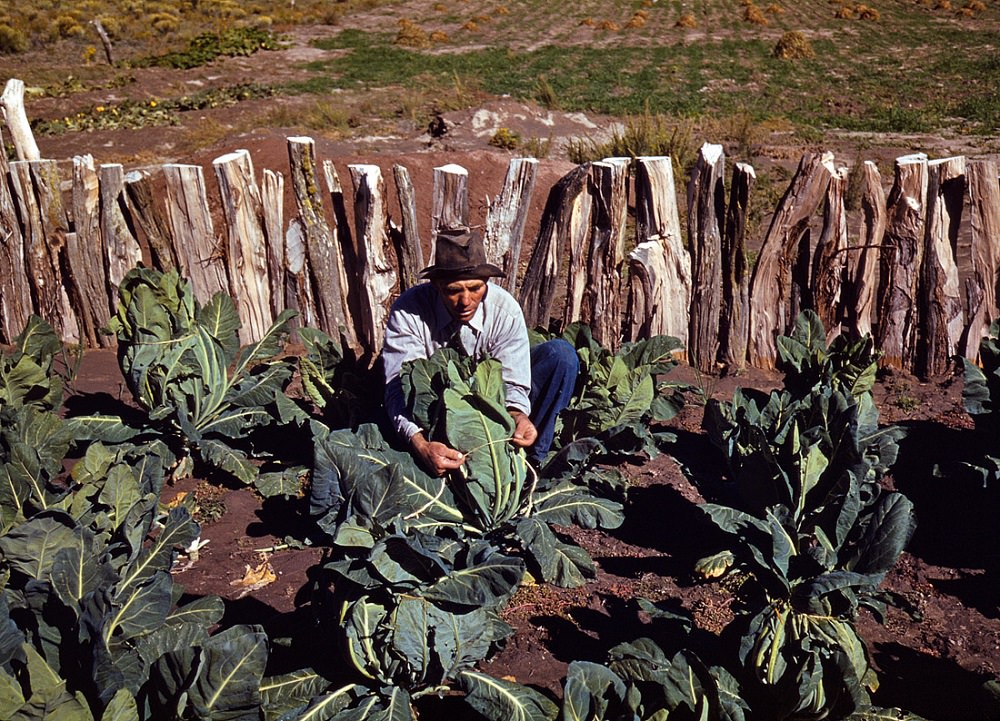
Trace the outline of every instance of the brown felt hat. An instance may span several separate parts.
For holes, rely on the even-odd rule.
[[[447,279],[454,280],[503,276],[503,271],[497,266],[487,262],[483,241],[480,233],[476,230],[461,228],[439,230],[435,242],[434,264],[424,268],[421,272],[422,277],[432,280]]]

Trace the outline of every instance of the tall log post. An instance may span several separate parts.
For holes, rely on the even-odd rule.
[[[241,323],[239,334],[241,343],[245,345],[255,342],[263,337],[274,321],[271,310],[268,250],[264,232],[264,214],[261,193],[255,179],[252,161],[248,150],[239,150],[216,158],[213,163],[222,201],[222,209],[228,231],[225,256],[228,274]]]
[[[749,327],[749,292],[750,274],[746,246],[746,226],[751,192],[756,179],[754,167],[745,163],[736,163],[733,170],[721,251],[723,276],[719,358],[727,371],[739,371],[745,367]]]
[[[894,181],[887,200],[888,221],[880,262],[879,319],[875,344],[883,353],[880,365],[913,372],[919,324],[918,284],[926,232],[926,206],[928,183],[927,156],[921,153],[896,158]]]
[[[399,268],[399,291],[404,291],[420,282],[420,271],[426,266],[420,238],[415,193],[408,168],[397,163],[392,169],[396,186],[401,218],[401,231],[391,233]]]
[[[573,169],[559,180],[550,190],[542,217],[538,235],[518,298],[524,313],[526,323],[529,328],[542,327],[548,330],[553,299],[557,283],[563,248],[573,229],[589,222],[589,200],[580,201],[580,196],[585,195],[590,172],[590,164],[583,164]],[[584,206],[588,211],[583,213]]]
[[[126,273],[142,261],[142,252],[139,244],[129,227],[123,210],[126,206],[125,189],[125,176],[123,166],[119,164],[102,164],[99,168],[101,234],[104,246],[104,263],[107,270],[107,276],[109,303],[109,312],[113,314],[117,310],[118,295],[117,290]]]
[[[832,176],[828,185],[824,207],[823,222],[814,257],[811,278],[811,291],[813,308],[826,330],[828,342],[840,334],[843,315],[842,293],[847,269],[848,232],[846,208],[844,200],[846,191],[848,172],[847,168],[839,168]]]
[[[952,357],[958,353],[965,324],[956,255],[959,229],[965,195],[965,183],[966,158],[960,156],[928,162],[927,223],[927,237],[921,272],[922,304],[924,321],[924,350],[917,372],[926,377],[940,376],[952,368]]]
[[[101,333],[100,329],[107,323],[111,303],[101,235],[100,196],[99,178],[92,155],[73,157],[72,201],[74,224],[74,232],[67,234],[66,256],[71,274],[73,291],[71,298],[77,308],[83,338],[90,347],[102,346],[110,347],[113,341],[112,337]]]
[[[286,270],[284,293],[284,303],[286,307],[296,310],[299,315],[290,324],[293,330],[299,327],[317,327],[319,314],[313,293],[311,275],[309,265],[306,228],[300,217],[295,217],[290,222],[284,241],[284,266]]]
[[[430,258],[433,263],[437,233],[439,229],[461,228],[469,226],[469,207],[468,170],[456,164],[449,164],[433,168],[432,201],[432,230]]]
[[[591,192],[577,192],[571,188],[567,197],[569,205],[565,218],[568,224],[563,228],[568,256],[566,272],[566,296],[562,321],[563,327],[584,320],[584,296],[587,290],[590,244],[592,227],[591,218],[593,205]],[[523,282],[528,283],[528,276],[532,274],[535,257],[534,252]],[[584,181],[586,187],[587,177]]]
[[[353,323],[353,330],[360,340],[363,336],[364,315],[366,302],[363,298],[364,290],[358,284],[358,274],[363,264],[359,247],[360,239],[357,239],[348,220],[344,190],[336,169],[332,161],[324,159],[323,164],[324,175],[333,210],[333,220],[331,230],[338,249],[342,268],[341,285],[346,312]]]
[[[881,184],[881,177],[876,164],[871,161],[864,161],[861,177],[861,225],[858,233],[859,245],[850,249],[848,255],[848,274],[849,282],[845,298],[847,331],[854,337],[862,337],[872,334],[879,274],[879,258],[887,221],[885,194]]]
[[[285,308],[285,266],[284,262],[285,250],[284,219],[284,177],[279,173],[265,168],[262,175],[261,194],[263,210],[263,224],[267,253],[270,305],[272,316],[277,317]]]
[[[60,195],[60,183],[56,160],[16,161],[10,164],[12,187],[24,229],[25,263],[32,286],[35,311],[52,326],[61,339],[68,342],[81,340],[77,319],[70,301],[62,269],[61,257],[65,245],[68,226]]]
[[[629,293],[641,290],[647,296],[641,305],[638,297],[629,303],[633,310],[628,313],[631,324],[628,335],[631,341],[656,335],[669,335],[675,337],[686,347],[688,338],[688,324],[692,283],[690,254],[685,247],[681,230],[672,160],[667,156],[637,158],[636,166],[635,191],[636,225],[636,249],[629,257],[630,269],[641,276],[639,284],[632,287]],[[645,309],[637,315],[640,305]]]
[[[387,231],[388,219],[385,204],[385,186],[380,167],[372,164],[356,164],[348,166],[354,189],[354,214],[356,225],[355,236],[358,240],[361,263],[360,271],[361,309],[360,340],[369,358],[373,359],[380,353],[391,300],[396,286],[397,276],[390,259],[392,250]]]
[[[624,257],[625,228],[627,217],[629,161],[620,159],[608,159],[591,164],[591,187],[592,202],[590,244],[587,261],[587,284],[583,299],[583,317],[590,325],[594,339],[608,350],[616,351],[620,347],[622,336],[621,282]]]
[[[290,137],[288,141],[291,180],[298,213],[298,222],[304,235],[307,255],[305,267],[309,274],[312,296],[315,302],[317,318],[320,328],[335,338],[339,336],[346,345],[355,350],[359,348],[355,326],[356,319],[351,316],[348,308],[345,269],[340,247],[323,211],[313,139],[306,137]]]
[[[165,206],[159,199],[160,193],[154,187],[154,179],[151,172],[143,170],[128,172],[124,179],[125,195],[129,215],[144,235],[148,247],[152,267],[163,272],[167,272],[180,267],[180,263],[172,243],[170,227],[165,214]]]
[[[30,286],[25,270],[26,262],[24,247],[24,237],[18,216],[14,198],[11,193],[11,185],[7,182],[10,170],[5,153],[0,152],[0,342],[9,343],[23,330],[33,310]],[[3,148],[3,138],[0,132],[0,148]]]
[[[488,204],[484,242],[488,260],[506,272],[500,284],[512,294],[516,293],[523,234],[537,173],[538,161],[533,158],[513,158],[509,163],[503,187],[500,194]]]
[[[773,216],[758,257],[750,282],[750,325],[748,345],[748,364],[752,367],[774,369],[777,353],[775,336],[788,332],[794,319],[790,312],[792,293],[792,277],[791,270],[799,251],[800,241],[807,229],[811,217],[825,196],[827,186],[834,171],[832,153],[804,154],[795,173]]]
[[[715,371],[718,353],[722,279],[721,248],[722,226],[725,217],[724,178],[724,153],[721,145],[705,143],[699,151],[688,187],[688,232],[692,258],[692,288],[688,346],[690,362],[704,372]]]
[[[971,254],[971,272],[965,283],[966,314],[967,322],[963,335],[960,351],[963,356],[972,360],[977,358],[981,339],[987,335],[991,324],[1000,314],[997,296],[997,280],[1000,275],[1000,182],[1000,166],[994,159],[970,161],[967,170],[970,202]]]
[[[191,282],[194,294],[199,303],[205,304],[218,292],[233,295],[226,271],[221,242],[216,238],[209,206],[202,166],[181,164],[167,164],[163,166],[166,185],[167,214],[175,249],[182,275]]]
[[[7,82],[0,98],[0,111],[6,123],[11,136],[17,158],[21,161],[35,161],[41,159],[40,153],[32,132],[26,113],[24,104],[25,84],[20,79],[11,78]]]

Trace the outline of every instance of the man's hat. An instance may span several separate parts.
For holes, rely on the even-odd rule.
[[[487,262],[483,241],[479,231],[461,228],[439,230],[435,242],[434,264],[421,270],[421,277],[433,280],[446,278],[452,280],[495,277],[501,277],[505,275],[501,269]]]

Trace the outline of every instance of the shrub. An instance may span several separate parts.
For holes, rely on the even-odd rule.
[[[495,10],[496,15],[508,15],[510,12],[509,8],[505,5],[499,5]]]
[[[435,30],[430,34],[429,38],[430,42],[435,43],[448,43],[450,39],[449,35],[443,31],[439,30]]]
[[[642,27],[646,24],[648,13],[641,10],[634,14],[630,20],[626,23],[626,28],[638,28]]]
[[[849,4],[841,4],[835,12],[834,17],[838,19],[853,19],[856,17],[854,8]]]
[[[597,23],[592,17],[587,17],[580,21],[580,25],[582,26],[595,27]]]
[[[783,8],[777,3],[772,3],[767,6],[765,10],[768,14],[775,15],[780,15],[785,12]]]
[[[23,32],[6,24],[0,24],[0,54],[17,54],[25,52],[28,48],[28,39]]]
[[[878,21],[880,18],[880,14],[878,10],[865,5],[858,5],[856,9],[859,19],[871,21]]]
[[[681,15],[675,24],[675,27],[684,28],[697,28],[697,23],[694,15],[688,13]]]
[[[982,12],[986,10],[986,4],[978,0],[971,0],[966,3],[964,7],[969,10],[975,12]]]
[[[412,21],[404,18],[398,21],[399,29],[396,36],[395,44],[406,47],[425,47],[429,42],[427,33]]]
[[[769,23],[760,8],[753,4],[751,4],[746,6],[744,14],[744,20],[752,24],[765,26],[769,24]]]
[[[612,20],[604,20],[599,23],[599,28],[603,30],[614,31],[618,31],[622,28],[617,23]]]
[[[494,134],[489,141],[489,145],[498,148],[508,150],[514,150],[520,145],[520,138],[519,134],[505,127],[500,127]]]
[[[807,37],[800,31],[789,31],[784,33],[775,46],[773,52],[773,56],[785,60],[807,58],[814,57],[815,53]]]
[[[53,23],[51,29],[51,36],[55,38],[63,38],[80,37],[84,35],[85,31],[76,18],[68,15],[59,15]]]
[[[176,32],[179,28],[179,19],[175,16],[168,13],[155,13],[148,20],[148,25],[159,34],[164,35]]]
[[[933,8],[936,10],[951,11],[952,7],[950,0],[937,0]]]

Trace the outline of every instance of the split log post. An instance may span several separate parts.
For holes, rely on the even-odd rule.
[[[692,259],[692,288],[688,346],[690,362],[703,372],[709,373],[715,370],[718,356],[722,277],[721,249],[722,227],[725,218],[724,171],[725,156],[721,145],[705,143],[699,151],[688,186],[688,233]]]
[[[433,169],[432,203],[432,231],[430,255],[432,264],[434,259],[436,238],[439,229],[465,228],[469,227],[469,207],[468,170],[456,164],[448,164]]]
[[[284,200],[284,177],[279,173],[265,168],[262,175],[261,194],[263,217],[263,227],[265,239],[268,271],[271,316],[276,317],[285,309],[285,271]]]
[[[95,19],[90,21],[98,35],[101,41],[108,65],[114,66],[112,44],[109,36],[99,19]]]
[[[997,298],[997,279],[1000,274],[1000,182],[1000,166],[994,159],[970,161],[967,170],[970,202],[971,254],[971,273],[965,284],[967,322],[959,352],[967,359],[977,360],[981,339],[988,335],[992,323],[1000,313]]]
[[[494,199],[487,199],[487,212],[484,242],[488,260],[504,270],[505,276],[502,280],[502,286],[512,294],[516,293],[523,234],[537,173],[538,161],[533,158],[515,158],[510,161],[501,193]]]
[[[54,160],[38,161],[15,161],[10,164],[12,187],[24,229],[25,264],[32,286],[35,312],[52,325],[58,336],[64,341],[74,342],[80,340],[79,327],[69,298],[61,268],[61,255],[65,246],[68,225],[62,204],[57,164]]]
[[[848,256],[848,286],[845,297],[847,333],[855,337],[862,337],[872,334],[879,273],[879,258],[887,221],[885,194],[881,184],[881,177],[876,164],[871,161],[865,161],[861,172],[861,226],[858,234],[859,246],[850,249]]]
[[[361,293],[361,318],[359,334],[362,346],[372,361],[380,353],[391,300],[398,276],[391,262],[392,249],[387,230],[388,220],[384,199],[385,191],[383,176],[378,165],[370,164],[353,164],[348,166],[354,190],[354,214],[356,225],[355,235],[361,260],[359,289]]]
[[[727,371],[739,371],[745,367],[749,327],[749,293],[750,271],[746,247],[746,225],[751,193],[756,179],[755,169],[750,165],[742,162],[735,164],[732,174],[729,201],[726,213],[726,222],[722,240],[722,307],[720,315],[720,343],[719,358]]]
[[[0,97],[0,112],[3,116],[11,135],[17,159],[23,161],[33,161],[41,159],[40,153],[32,132],[26,113],[24,103],[25,83],[18,79],[12,78],[7,81],[4,91]]]
[[[628,202],[629,159],[609,158],[592,164],[590,186],[592,206],[590,240],[587,262],[587,283],[583,298],[583,319],[589,323],[594,340],[611,351],[617,351],[622,340],[621,284]]]
[[[124,186],[128,212],[134,222],[145,236],[152,267],[162,272],[167,272],[179,268],[180,264],[171,239],[171,233],[163,202],[157,199],[162,195],[154,187],[154,177],[149,171],[137,170],[128,173],[124,178]]]
[[[550,190],[542,217],[539,232],[524,279],[517,297],[524,312],[526,324],[530,328],[541,327],[548,330],[553,299],[558,279],[562,249],[573,229],[589,222],[589,201],[580,202],[580,196],[585,195],[590,171],[590,164],[582,164],[573,169],[559,180]],[[581,213],[585,207],[588,213]]]
[[[828,185],[824,207],[823,223],[813,259],[811,278],[812,306],[826,331],[826,339],[828,343],[841,332],[841,325],[844,315],[842,298],[847,266],[848,230],[845,202],[848,168],[839,168],[833,174]]]
[[[884,238],[880,264],[879,308],[876,345],[882,352],[880,366],[912,371],[914,366],[919,318],[918,284],[926,231],[926,206],[928,183],[927,155],[921,153],[896,158],[894,181],[887,200],[887,229]]]
[[[292,136],[288,140],[291,180],[298,213],[298,225],[305,240],[306,257],[303,270],[307,270],[311,287],[309,293],[298,292],[299,297],[312,295],[315,305],[316,319],[320,328],[334,338],[340,337],[343,344],[357,351],[358,343],[355,328],[355,319],[350,316],[347,301],[346,276],[341,249],[323,211],[313,138]]]
[[[227,271],[241,323],[239,334],[241,344],[246,345],[257,341],[264,337],[274,320],[271,310],[268,252],[263,225],[263,204],[260,190],[256,182],[250,153],[244,149],[218,157],[213,162],[222,201],[222,209],[228,231],[225,256]]]
[[[949,371],[953,364],[952,358],[958,353],[965,324],[958,267],[956,260],[959,228],[965,195],[966,175],[966,160],[964,156],[928,161],[927,224],[926,243],[921,272],[921,305],[923,309],[923,346],[917,369],[923,377],[940,376]]]
[[[190,281],[195,297],[203,306],[218,292],[233,295],[226,272],[219,241],[216,237],[210,212],[203,170],[200,165],[176,164],[167,164],[163,166],[166,185],[166,200],[167,214],[176,253],[182,275]]]
[[[426,266],[419,231],[415,193],[408,169],[404,165],[397,164],[392,167],[396,185],[401,219],[401,230],[390,233],[397,257],[399,270],[399,288],[401,292],[419,283],[421,270]]]
[[[363,337],[364,309],[366,302],[362,297],[363,291],[358,285],[359,275],[363,262],[360,258],[358,243],[347,217],[343,187],[334,164],[329,160],[323,160],[324,175],[333,210],[333,220],[331,231],[338,249],[342,272],[341,285],[345,310],[348,318],[352,320],[354,333],[359,340]]]
[[[11,194],[11,186],[7,181],[10,170],[5,153],[0,150],[0,217],[0,342],[9,343],[24,329],[33,310],[30,286],[25,270],[26,262],[24,247],[24,237],[18,216],[14,198]],[[3,138],[0,132],[0,148],[3,148]]]
[[[126,220],[124,209],[126,208],[125,177],[123,166],[119,164],[102,164],[99,169],[101,234],[104,246],[104,261],[107,273],[109,304],[109,312],[113,314],[117,311],[118,295],[117,290],[126,273],[142,261],[142,251]],[[152,194],[148,199],[152,205]]]
[[[313,292],[309,265],[306,228],[300,217],[295,217],[291,221],[284,239],[284,249],[283,264],[286,270],[284,293],[284,305],[297,311],[299,315],[290,326],[294,329],[301,327],[317,327],[319,314]]]
[[[564,233],[568,251],[566,296],[562,321],[563,327],[583,320],[584,308],[584,295],[587,291],[587,284],[592,225],[591,218],[593,205],[592,194],[570,188],[567,192],[566,198],[569,205],[564,215],[567,225],[560,232]],[[532,273],[536,257],[534,253],[525,275],[524,283],[528,283],[528,276]],[[586,189],[587,176],[583,176],[584,189]]]
[[[112,337],[101,333],[100,329],[107,324],[112,299],[109,293],[101,233],[99,178],[92,155],[73,157],[72,205],[75,231],[66,235],[66,257],[71,273],[71,297],[77,310],[82,332],[81,337],[89,347],[103,346],[110,347],[113,342]]]
[[[776,335],[788,332],[795,316],[789,317],[792,292],[791,268],[799,251],[800,240],[807,230],[810,218],[824,198],[829,181],[834,171],[832,153],[804,154],[795,173],[773,216],[761,248],[750,282],[750,320],[747,353],[748,366],[773,370],[777,356]]]

